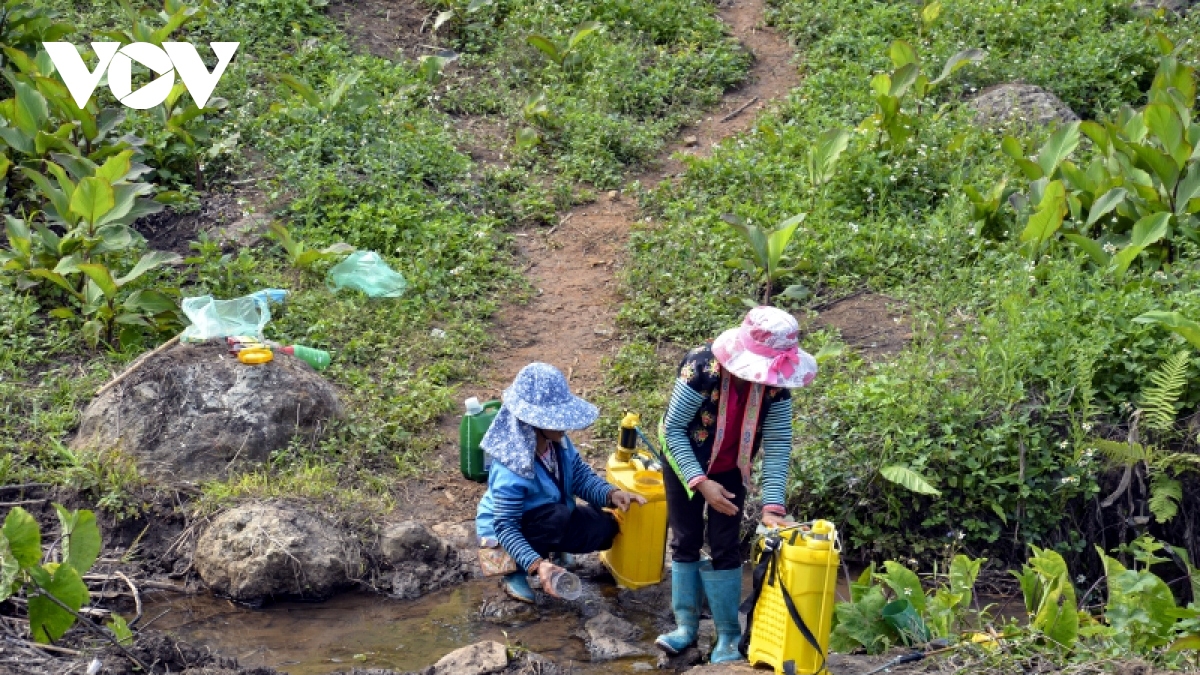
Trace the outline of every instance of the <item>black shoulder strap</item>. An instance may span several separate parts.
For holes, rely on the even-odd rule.
[[[786,586],[782,575],[778,570],[778,558],[782,544],[779,536],[775,535],[764,539],[764,549],[753,572],[752,590],[750,595],[739,609],[747,614],[747,626],[739,644],[739,650],[743,656],[747,655],[753,625],[754,609],[761,595],[764,580],[772,587],[777,581],[785,604],[791,619],[806,640],[821,657],[820,665],[815,672],[820,673],[826,670],[826,656],[818,641],[801,616]],[[793,661],[783,663],[784,673],[795,673],[795,665]]]

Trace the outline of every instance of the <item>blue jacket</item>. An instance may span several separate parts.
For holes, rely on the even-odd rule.
[[[522,570],[527,570],[540,556],[527,542],[520,530],[520,522],[523,514],[537,507],[562,501],[562,495],[553,478],[539,462],[534,461],[534,475],[532,479],[519,475],[497,460],[493,460],[489,472],[488,488],[477,509],[476,532],[479,539],[495,537]],[[573,510],[577,496],[594,506],[601,508],[608,506],[609,494],[614,488],[598,476],[583,460],[569,439],[564,436],[560,454],[564,483],[567,493],[566,504]]]

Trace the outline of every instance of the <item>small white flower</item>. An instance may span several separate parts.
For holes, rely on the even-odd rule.
[[[1093,429],[1093,424],[1089,422],[1086,422],[1082,424],[1082,428],[1085,432],[1089,432]]]
[[[1062,449],[1067,449],[1065,448],[1069,447],[1069,442],[1065,440],[1064,440],[1059,443],[1059,447]]]
[[[1117,253],[1117,247],[1110,242],[1103,245],[1103,250],[1107,253],[1111,255]]]

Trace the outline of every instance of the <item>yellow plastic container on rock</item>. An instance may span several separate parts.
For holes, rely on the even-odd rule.
[[[638,415],[630,413],[622,420],[618,450],[609,457],[606,470],[606,481],[624,491],[640,495],[646,499],[646,505],[632,503],[627,512],[612,510],[621,527],[610,550],[602,552],[599,556],[621,587],[636,589],[662,582],[667,526],[667,506],[661,468],[654,470],[651,463],[636,454]]]
[[[772,585],[769,578],[764,580],[761,594],[755,606],[747,659],[753,665],[768,664],[778,673],[784,673],[786,663],[793,662],[796,675],[812,675],[824,671],[834,609],[839,552],[835,546],[836,534],[834,526],[827,521],[816,520],[808,531],[798,529],[782,531],[778,552],[776,582]],[[787,590],[801,618],[815,637],[821,651],[813,647],[793,621],[783,598],[783,586]],[[759,548],[757,556],[772,554]]]

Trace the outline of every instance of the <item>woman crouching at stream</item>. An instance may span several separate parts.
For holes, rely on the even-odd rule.
[[[554,594],[550,584],[544,582],[563,571],[550,557],[607,550],[618,532],[618,522],[602,508],[615,507],[626,511],[631,502],[646,503],[643,497],[622,491],[606,483],[584,462],[565,433],[589,427],[598,418],[598,408],[571,393],[565,377],[556,367],[539,362],[525,366],[502,396],[502,405],[480,445],[492,458],[487,489],[477,510],[476,530],[480,543],[480,561],[484,576],[504,575],[502,585],[507,595],[529,604],[536,600],[526,575],[538,575],[544,591]],[[576,505],[576,495],[588,503]]]
[[[672,542],[672,607],[678,628],[657,638],[656,645],[668,654],[677,654],[696,642],[702,597],[707,597],[718,638],[709,661],[716,663],[738,660],[741,635],[739,616],[742,576],[739,532],[754,454],[762,447],[762,524],[768,528],[792,525],[785,517],[785,493],[792,439],[792,406],[790,389],[808,385],[816,374],[816,361],[798,347],[798,326],[792,315],[770,306],[751,309],[739,327],[723,332],[716,340],[691,350],[681,363],[664,421],[667,456],[673,470],[664,475]],[[712,560],[700,557],[706,534]]]

